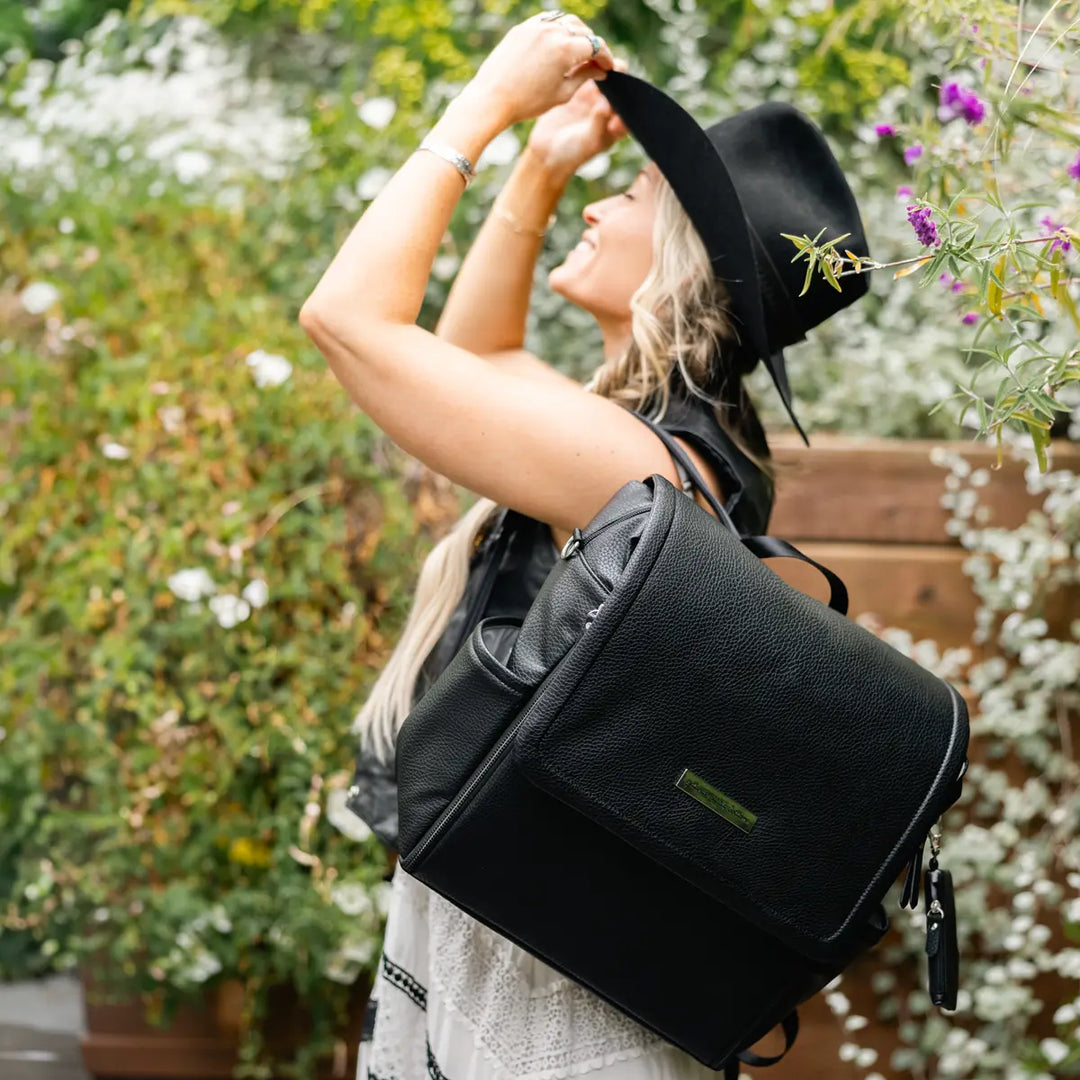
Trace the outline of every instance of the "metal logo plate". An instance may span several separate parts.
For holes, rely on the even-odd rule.
[[[757,820],[757,816],[723,793],[711,786],[699,776],[688,769],[684,770],[674,785],[714,812],[738,827],[748,834]]]

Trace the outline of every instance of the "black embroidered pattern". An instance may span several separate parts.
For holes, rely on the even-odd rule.
[[[404,969],[391,961],[384,953],[382,960],[382,974],[390,983],[402,991],[420,1008],[426,1010],[426,988]]]
[[[440,1068],[435,1058],[429,1041],[426,1041],[427,1063],[427,1067],[428,1077],[432,1080],[449,1080]]]

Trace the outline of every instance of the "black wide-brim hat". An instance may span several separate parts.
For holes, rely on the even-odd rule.
[[[844,278],[837,292],[816,269],[806,294],[800,297],[806,275],[806,260],[792,261],[797,248],[780,234],[815,237],[824,228],[818,243],[849,233],[837,248],[867,258],[869,251],[854,194],[819,128],[793,105],[768,101],[703,129],[674,99],[647,81],[613,69],[596,83],[629,131],[666,178],[703,241],[715,273],[728,290],[739,339],[732,358],[741,376],[763,361],[801,438],[810,443],[794,413],[782,349],[805,339],[807,331],[868,292],[868,279],[864,273]]]

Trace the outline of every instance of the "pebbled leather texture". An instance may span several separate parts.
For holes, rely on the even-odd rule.
[[[572,659],[516,733],[513,752],[520,769],[536,783],[807,955],[827,959],[848,948],[861,923],[890,886],[931,824],[963,763],[967,745],[967,716],[962,697],[949,685],[852,621],[784,582],[712,516],[656,475],[656,509],[643,534],[637,553]],[[757,816],[748,833],[675,786],[686,768]],[[528,670],[529,611],[509,663],[516,671]]]
[[[581,534],[580,547],[555,565],[523,618],[479,623],[477,634],[498,646],[459,653],[404,722],[398,752],[411,771],[399,779],[403,868],[479,919],[715,1069],[729,1063],[883,936],[890,925],[881,900],[934,821],[960,794],[969,728],[963,700],[952,687],[832,608],[786,584],[755,555],[754,537],[740,537],[658,474],[625,485]],[[674,785],[685,767],[757,816],[746,833]],[[663,927],[663,947],[638,948],[642,927]],[[567,907],[562,883],[575,881],[575,904]],[[492,674],[501,690],[483,690]]]
[[[521,621],[495,617],[481,621],[404,724],[397,740],[397,779],[399,794],[399,841],[402,852],[413,850],[459,790],[463,779],[476,768],[530,696],[534,687],[530,683],[507,669],[497,656],[514,643]]]
[[[843,964],[816,964],[717,904],[707,895],[523,779],[510,757],[505,755],[455,817],[454,827],[417,862],[403,857],[402,867],[478,919],[712,1068],[719,1068],[734,1052],[757,1041],[787,1012],[837,975]],[[880,909],[861,946],[877,943],[889,922]],[[566,882],[574,881],[573,902],[568,904]]]
[[[524,617],[559,558],[548,525],[504,507],[497,513],[471,562],[466,587],[444,630],[422,664],[414,688],[413,701],[419,703],[482,616]],[[721,475],[728,496],[726,507],[742,534],[765,532],[773,501],[772,486],[718,424],[709,405],[673,392],[665,417],[655,424],[661,431],[688,439]],[[365,744],[358,747],[355,771],[345,805],[369,825],[389,850],[398,851],[398,827],[396,759],[380,760]]]

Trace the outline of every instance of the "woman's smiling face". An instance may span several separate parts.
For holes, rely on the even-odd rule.
[[[655,210],[655,186],[660,175],[657,165],[649,161],[624,191],[587,205],[582,212],[587,225],[582,240],[549,274],[548,283],[552,290],[595,316],[608,336],[616,337],[619,324],[625,324],[624,331],[628,333],[630,318],[630,298],[641,285],[653,264],[652,233]]]

